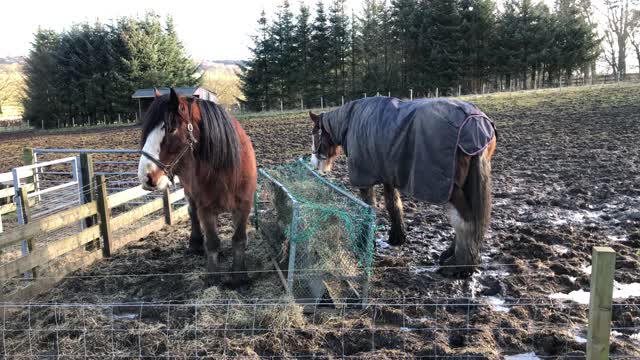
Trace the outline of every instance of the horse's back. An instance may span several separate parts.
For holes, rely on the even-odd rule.
[[[483,150],[490,142],[494,135],[493,124],[475,105],[460,100],[441,98],[408,101],[385,97],[378,97],[362,100],[352,108],[347,142],[350,178],[353,185],[365,187],[378,183],[394,184],[404,194],[433,203],[445,203],[449,197],[455,173],[455,155],[458,148],[470,156]]]

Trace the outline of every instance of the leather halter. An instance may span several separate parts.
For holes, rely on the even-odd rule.
[[[163,163],[158,159],[157,159],[150,154],[143,150],[140,150],[140,153],[147,158],[161,169],[173,184],[175,175],[174,173],[174,169],[180,161],[189,150],[193,151],[195,149],[195,145],[198,143],[193,134],[193,127],[191,123],[187,123],[187,142],[183,148],[177,156],[171,163],[167,165]],[[191,120],[191,107],[193,102],[189,102],[188,109],[189,107],[189,120]]]
[[[319,129],[317,134],[318,136],[318,143],[316,147],[315,135],[317,135],[312,133],[312,142],[313,146],[312,150],[312,154],[315,155],[318,160],[323,160],[321,161],[327,160],[328,156],[327,155],[323,153],[322,149],[323,145],[322,137],[323,133],[322,123],[322,119],[320,119],[319,122]]]

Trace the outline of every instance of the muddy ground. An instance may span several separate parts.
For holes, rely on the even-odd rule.
[[[105,309],[85,308],[81,316],[77,310],[34,309],[29,320],[23,309],[14,309],[12,326],[19,330],[29,326],[42,329],[37,339],[19,331],[5,332],[5,349],[29,354],[27,338],[32,340],[31,354],[69,353],[87,357],[113,351],[125,357],[155,356],[200,357],[243,356],[339,358],[460,358],[497,359],[507,355],[532,353],[541,358],[584,358],[588,306],[562,298],[588,290],[592,246],[611,246],[616,252],[616,288],[613,316],[612,356],[640,358],[640,256],[640,86],[630,85],[473,98],[497,124],[499,139],[493,162],[494,219],[483,251],[483,267],[469,280],[446,279],[435,272],[438,256],[454,235],[441,207],[404,199],[409,242],[400,248],[388,247],[385,241],[386,214],[381,206],[378,211],[380,229],[371,294],[378,306],[344,312],[303,314],[301,309],[280,305],[283,298],[276,275],[259,271],[270,266],[256,246],[250,258],[252,285],[241,289],[207,288],[203,281],[204,259],[184,255],[188,233],[187,223],[158,232],[62,282],[54,291],[35,300],[39,303],[200,303],[199,312],[192,306],[167,310],[165,305],[116,309],[110,316]],[[262,166],[292,160],[308,153],[310,122],[302,113],[265,117],[254,116],[240,119],[255,144],[258,159]],[[19,164],[22,146],[132,148],[138,145],[138,128],[127,128],[71,133],[27,133],[16,136],[0,135],[2,154],[0,172]],[[341,159],[332,178],[348,187],[345,161]],[[251,313],[236,304],[243,303],[257,304]],[[69,322],[68,331],[53,331],[54,326]],[[251,299],[276,298],[271,306]],[[222,239],[232,236],[226,220]],[[230,257],[229,241],[224,241],[225,254]],[[263,241],[253,234],[253,245]],[[221,302],[230,298],[239,302]]]

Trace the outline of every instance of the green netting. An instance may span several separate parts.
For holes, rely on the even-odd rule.
[[[301,160],[293,163],[261,169],[256,196],[256,226],[269,240],[274,251],[273,255],[287,272],[288,289],[298,297],[310,298],[331,297],[351,298],[356,296],[361,299],[366,297],[368,279],[372,270],[375,227],[375,212],[371,208],[349,193],[319,176]]]

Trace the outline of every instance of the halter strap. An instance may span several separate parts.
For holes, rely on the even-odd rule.
[[[161,169],[173,184],[175,175],[173,170],[177,166],[180,161],[189,150],[193,151],[196,143],[198,143],[193,134],[193,126],[190,122],[187,125],[187,143],[180,152],[174,160],[168,165],[166,165],[160,161],[144,150],[140,150],[140,153],[147,158]],[[195,100],[188,101],[189,122],[191,120],[191,115],[192,113],[191,108]]]

